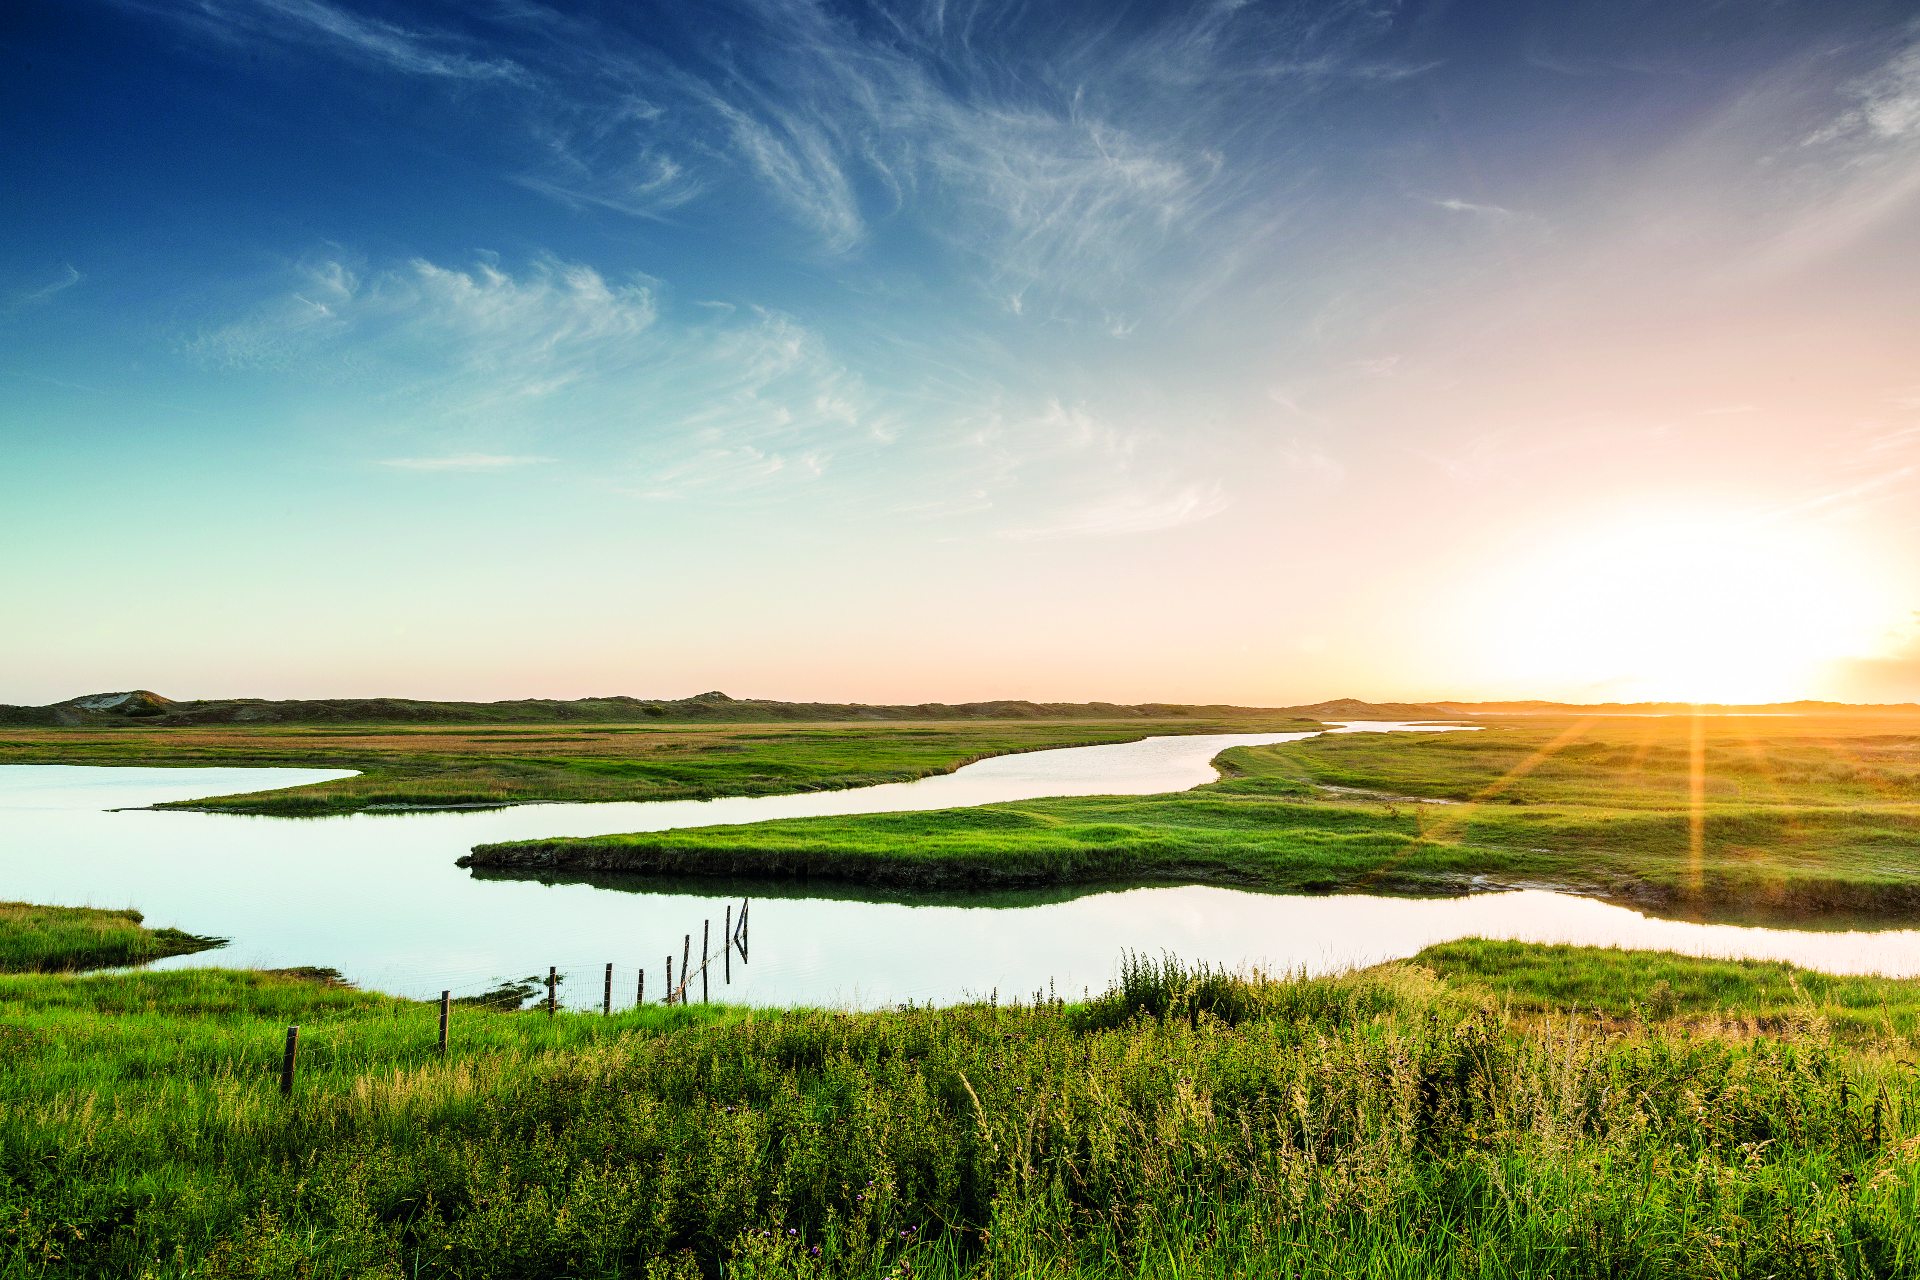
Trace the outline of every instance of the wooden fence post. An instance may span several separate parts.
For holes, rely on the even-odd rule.
[[[663,1003],[673,1004],[673,974],[672,959],[670,953],[665,957],[665,983],[663,999]]]
[[[683,936],[683,953],[680,984],[680,994],[684,1004],[685,990],[689,984],[691,976],[690,967],[690,933]]]
[[[700,972],[702,980],[702,1003],[708,1002],[709,998],[710,920],[703,920],[703,960]]]
[[[644,1006],[645,988],[645,978],[644,967],[638,970],[636,997],[636,1007]]]
[[[280,1078],[280,1091],[283,1097],[291,1097],[293,1090],[296,1069],[299,1026],[295,1023],[287,1028]]]
[[[557,986],[557,966],[550,966],[546,984],[547,990],[547,1011],[550,1018],[555,1014],[557,1006],[556,990]]]
[[[603,1016],[610,1016],[611,1012],[613,969],[613,962],[607,962],[605,969],[605,976],[603,1000]]]
[[[733,915],[730,901],[726,907],[723,941],[723,982],[730,986],[731,976],[731,956],[733,948]]]
[[[437,1052],[444,1057],[448,1049],[448,1042],[450,1007],[450,990],[443,990],[440,997]]]

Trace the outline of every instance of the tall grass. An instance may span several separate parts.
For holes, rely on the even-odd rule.
[[[431,1008],[260,975],[201,973],[1,980],[0,1273],[17,1275],[756,1276],[1088,1275],[1517,1276],[1896,1276],[1920,1272],[1920,1077],[1905,1051],[1848,1049],[1811,1024],[1777,1037],[1702,1033],[1641,1019],[1517,1016],[1414,965],[1328,979],[1248,979],[1136,957],[1095,1001],[868,1013],[650,1010],[611,1017],[460,1011],[450,1058],[435,1058]],[[281,1028],[295,1020],[311,1038],[291,1105],[272,1086]]]
[[[197,951],[220,945],[220,940],[195,936],[171,927],[148,929],[139,911],[45,906],[18,902],[0,902],[0,972],[62,972],[137,964],[166,956]]]

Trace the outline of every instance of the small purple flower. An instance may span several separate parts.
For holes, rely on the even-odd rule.
[[[797,1229],[789,1228],[787,1232],[789,1237],[797,1237],[798,1234]]]

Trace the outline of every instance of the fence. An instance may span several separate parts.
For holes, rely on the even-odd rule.
[[[691,931],[683,935],[679,983],[675,984],[672,952],[665,956],[662,1004],[688,1003],[691,985],[697,976],[701,1003],[710,999],[710,972],[713,960],[720,959],[722,984],[731,984],[734,951],[738,951],[742,965],[748,961],[748,927],[749,901],[743,899],[736,918],[731,902],[726,905],[721,948],[717,954],[711,950],[711,918],[702,921],[702,949],[696,969],[691,952]],[[300,1026],[296,1024],[287,1027],[280,1074],[280,1091],[283,1096],[292,1096],[297,1072]],[[441,990],[439,1001],[437,1052],[444,1057],[448,1052],[455,988]],[[545,1011],[550,1018],[558,1012],[559,966],[550,965],[545,982]],[[604,1016],[613,1013],[614,962],[605,964],[601,1010]],[[646,968],[637,968],[635,1008],[646,1004]],[[494,990],[512,990],[496,984]]]

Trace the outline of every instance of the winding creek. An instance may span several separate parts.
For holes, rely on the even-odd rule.
[[[467,994],[559,965],[570,1004],[598,1005],[604,963],[614,961],[616,1002],[631,1003],[638,964],[657,995],[663,958],[711,918],[717,943],[725,904],[752,895],[749,957],[713,995],[754,1003],[863,1006],[1103,986],[1123,948],[1172,952],[1188,960],[1322,972],[1409,955],[1432,943],[1466,936],[1596,944],[1785,960],[1826,971],[1920,975],[1920,930],[1803,931],[1665,921],[1579,896],[1532,890],[1427,900],[1355,895],[1305,897],[1198,886],[908,897],[835,889],[470,875],[453,861],[478,842],[753,822],[781,818],[944,808],[1051,796],[1166,793],[1213,781],[1219,751],[1309,737],[1299,733],[1183,736],[1000,756],[917,782],[788,796],[674,802],[528,805],[496,810],[289,819],[146,809],[138,806],[327,780],[334,770],[0,766],[0,898],[66,905],[135,906],[152,922],[232,939],[230,945],[155,967],[328,965],[362,986],[425,999],[448,987]],[[1424,726],[1357,723],[1339,732],[1426,730]]]

